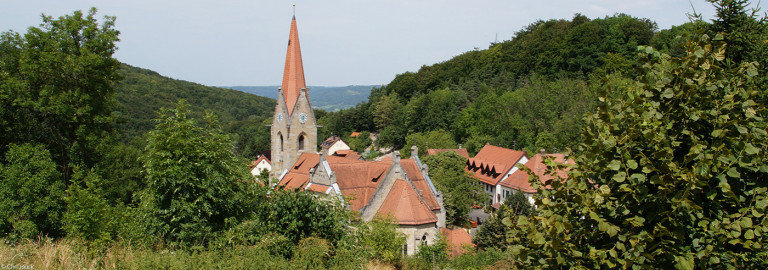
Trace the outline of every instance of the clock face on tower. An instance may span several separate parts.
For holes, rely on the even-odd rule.
[[[283,117],[282,113],[278,113],[276,117],[277,117],[277,121],[280,122],[282,122]]]
[[[305,113],[301,113],[299,116],[299,119],[300,123],[304,124],[307,120],[307,115]]]

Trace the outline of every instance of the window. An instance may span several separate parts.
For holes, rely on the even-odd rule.
[[[403,255],[407,255],[408,253],[408,249],[407,244],[406,244],[402,246],[402,253]]]
[[[304,135],[300,135],[298,141],[298,150],[304,150],[304,145],[305,137]]]
[[[284,146],[283,137],[281,133],[280,132],[279,134],[280,150],[281,152],[284,151],[283,144]]]

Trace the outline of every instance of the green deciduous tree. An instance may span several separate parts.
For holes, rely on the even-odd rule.
[[[457,148],[457,144],[453,139],[450,133],[446,132],[445,130],[439,129],[440,130],[435,130],[424,133],[414,133],[407,136],[405,146],[400,150],[403,158],[409,158],[411,153],[410,149],[414,146],[418,146],[418,153],[421,157],[425,156],[427,149],[446,149],[448,148],[453,149]]]
[[[159,234],[164,235],[172,241],[183,244],[200,244],[209,239],[211,234],[238,223],[252,214],[255,197],[250,193],[248,183],[252,178],[246,168],[247,162],[236,157],[233,151],[234,147],[229,137],[220,130],[214,116],[210,114],[206,117],[205,126],[201,126],[194,120],[187,117],[189,111],[185,102],[181,100],[175,109],[163,111],[155,129],[147,134],[147,145],[142,160],[147,183],[147,187],[142,206],[148,208],[159,221],[155,228]]]
[[[19,145],[11,144],[5,155],[5,164],[0,163],[0,231],[5,236],[31,238],[41,234],[55,237],[61,234],[61,219],[65,206],[64,202],[65,190],[64,181],[60,172],[56,170],[56,165],[52,160],[50,153],[41,145],[27,144]]]
[[[335,243],[341,239],[347,231],[350,219],[350,214],[340,202],[334,199],[326,200],[319,198],[311,193],[306,191],[280,190],[272,190],[268,199],[267,197],[257,208],[255,221],[266,231],[273,232],[286,236],[294,243],[298,243],[303,238],[312,236],[322,238]]]
[[[755,63],[745,63],[733,68],[723,64],[727,49],[720,35],[712,39],[705,35],[694,37],[685,44],[685,57],[671,57],[648,47],[642,47],[643,69],[636,84],[623,89],[610,89],[624,92],[621,98],[601,97],[598,111],[588,116],[584,134],[583,153],[579,158],[577,170],[573,170],[564,186],[554,181],[550,191],[533,181],[540,193],[536,202],[541,217],[533,219],[518,217],[518,227],[508,237],[513,243],[512,249],[523,265],[536,268],[566,267],[571,268],[636,268],[640,267],[689,269],[698,268],[765,268],[768,257],[765,246],[768,229],[766,214],[768,207],[768,156],[767,115],[765,105],[754,101],[760,91],[753,80],[758,74]]]
[[[65,179],[69,179],[72,164],[81,164],[90,167],[99,160],[100,154],[96,149],[102,139],[108,135],[112,127],[113,84],[118,78],[116,72],[120,63],[111,56],[116,51],[119,31],[113,29],[115,17],[105,17],[100,25],[95,17],[96,9],[92,8],[86,15],[79,11],[55,19],[49,16],[43,16],[43,23],[40,28],[32,27],[23,36],[12,32],[3,34],[0,40],[0,50],[4,56],[0,58],[0,101],[3,108],[0,113],[3,119],[0,123],[0,154],[8,143],[35,142],[45,145],[63,173]]]
[[[514,224],[506,225],[501,221],[506,218],[513,222],[516,221],[518,216],[530,216],[534,214],[535,209],[523,192],[515,191],[512,195],[506,198],[503,205],[484,223],[480,226],[476,234],[471,241],[480,249],[487,249],[492,248],[501,250],[505,250],[508,245],[506,240],[506,236],[510,226],[515,226]]]
[[[466,159],[452,151],[446,151],[424,158],[424,162],[428,165],[430,178],[434,182],[437,189],[444,194],[444,206],[446,210],[446,219],[447,223],[457,223],[466,219],[472,204],[476,202],[482,202],[487,201],[488,195],[482,189],[475,179],[471,178],[464,169],[466,165]]]
[[[120,227],[128,226],[122,212],[123,208],[119,206],[110,206],[101,187],[103,180],[94,171],[86,172],[75,167],[73,178],[73,183],[69,185],[65,199],[67,208],[63,216],[63,227],[68,236],[81,239],[93,244],[104,244],[109,242],[116,238]]]
[[[402,249],[406,242],[405,235],[397,231],[397,225],[392,219],[375,218],[374,220],[364,223],[359,226],[360,244],[363,248],[367,249],[372,259],[389,263],[394,265],[399,261],[402,255]]]
[[[372,142],[371,138],[370,137],[370,132],[366,131],[363,131],[357,136],[353,138],[352,137],[348,137],[347,141],[349,142],[349,145],[352,150],[359,153],[363,153],[367,147],[371,146]]]

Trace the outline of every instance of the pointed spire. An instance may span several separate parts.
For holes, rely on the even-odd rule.
[[[290,32],[285,65],[282,86],[283,92],[289,115],[291,114],[300,94],[300,89],[306,88],[301,53],[297,27],[296,25],[295,12],[295,4],[294,7],[294,15],[291,24]]]

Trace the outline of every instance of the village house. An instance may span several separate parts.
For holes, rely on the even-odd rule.
[[[528,161],[528,157],[524,151],[519,151],[486,144],[473,158],[469,158],[467,162],[466,170],[471,176],[479,181],[483,186],[484,191],[490,195],[488,203],[496,208],[511,194],[511,190],[505,189],[499,185],[502,181],[519,170],[516,164],[524,164]]]
[[[265,156],[264,155],[260,155],[256,160],[252,161],[249,165],[250,169],[250,173],[254,176],[256,176],[260,175],[262,171],[267,170],[265,171],[270,172],[272,169],[271,163],[269,159]]]
[[[345,155],[348,154],[351,149],[348,143],[344,141],[338,136],[331,136],[321,143],[321,148],[329,154],[327,155],[335,155],[339,151],[345,151],[339,154]]]
[[[514,192],[523,192],[531,203],[534,204],[533,195],[538,192],[532,187],[529,181],[529,175],[526,171],[518,169],[517,164],[525,166],[537,175],[542,183],[554,178],[546,173],[547,166],[543,162],[547,157],[558,163],[574,164],[574,161],[563,154],[547,154],[542,151],[529,159],[525,151],[519,151],[486,144],[472,159],[465,149],[427,149],[427,155],[434,155],[441,152],[452,151],[467,158],[466,171],[483,186],[484,191],[491,196],[487,203],[497,208]],[[558,170],[557,175],[563,179],[567,178],[567,170]]]
[[[498,188],[500,188],[504,194],[511,194],[512,190],[523,192],[531,203],[534,204],[533,196],[537,191],[531,184],[529,181],[530,174],[524,170],[518,170],[511,175],[500,182]],[[548,168],[544,161],[547,157],[557,163],[572,164],[576,163],[563,154],[547,154],[542,150],[525,163],[525,166],[533,172],[540,179],[542,186],[548,181],[554,178],[554,176],[546,173]],[[556,171],[557,176],[563,179],[567,179],[567,169]],[[547,188],[551,188],[551,186],[544,186]]]

